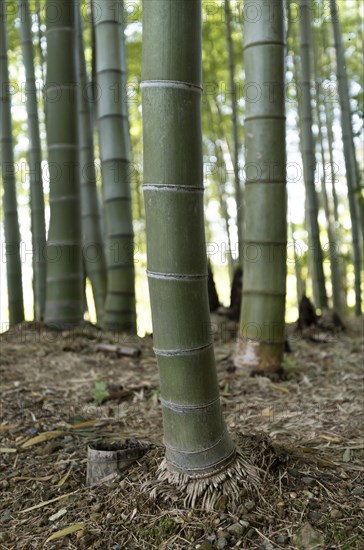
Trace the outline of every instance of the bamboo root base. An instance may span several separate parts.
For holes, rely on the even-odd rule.
[[[245,370],[250,373],[272,374],[280,370],[283,358],[284,348],[284,341],[268,343],[258,341],[240,337],[237,342],[234,359],[234,366],[238,369]]]
[[[212,510],[219,498],[223,495],[227,496],[232,507],[238,504],[241,499],[241,492],[245,489],[249,490],[257,489],[260,483],[259,469],[255,466],[247,462],[245,456],[241,450],[237,447],[235,457],[231,463],[222,470],[212,474],[207,477],[195,477],[180,473],[170,471],[166,459],[163,460],[158,469],[158,480],[151,491],[151,495],[154,499],[161,495],[165,501],[181,492],[185,493],[184,505],[187,507],[194,507],[197,505],[207,510]]]

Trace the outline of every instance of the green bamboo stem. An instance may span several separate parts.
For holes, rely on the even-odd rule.
[[[41,18],[41,9],[40,2],[41,1],[37,0],[35,2],[35,10],[37,19],[38,31],[38,38],[39,58],[39,62],[41,70],[41,74],[42,82],[45,83],[45,64],[44,53],[42,47],[42,38],[43,36],[41,27],[42,23]]]
[[[98,193],[96,183],[96,173],[94,159],[94,148],[90,104],[87,94],[87,78],[82,25],[79,2],[76,3],[77,29],[77,51],[79,83],[78,89],[79,141],[79,155],[81,203],[83,253],[86,274],[91,283],[97,316],[97,322],[101,325],[103,320],[106,291],[106,264],[100,218]]]
[[[354,282],[355,292],[355,315],[361,316],[361,254],[359,240],[360,205],[356,201],[355,195],[358,191],[359,186],[357,179],[355,149],[353,139],[350,105],[348,79],[346,69],[346,62],[342,44],[342,37],[339,16],[336,9],[336,4],[334,0],[330,0],[330,8],[331,18],[333,26],[337,65],[338,90],[341,110],[341,117],[342,135],[348,191],[348,198],[352,230],[352,238],[354,273],[355,278]]]
[[[300,301],[306,290],[302,275],[302,270],[300,254],[298,253],[297,244],[294,234],[296,230],[293,222],[290,222],[290,227],[293,245],[294,247],[294,262],[295,266],[296,288],[297,302],[297,306],[299,306]]]
[[[123,14],[121,8],[121,3],[115,0],[105,0],[99,15],[95,20],[96,58],[96,70],[100,96],[98,104],[98,120],[100,151],[102,167],[103,192],[107,237],[107,293],[103,326],[108,329],[135,332],[136,327],[134,276],[134,240],[132,220],[131,195],[130,146],[128,127],[128,113],[126,97],[126,62],[122,44],[124,40]]]
[[[20,237],[17,207],[15,170],[14,161],[14,150],[12,132],[11,107],[11,99],[9,82],[6,25],[6,12],[4,2],[0,7],[0,76],[1,80],[0,91],[0,143],[3,190],[4,229],[5,237],[5,256],[7,279],[9,317],[10,325],[24,321],[23,291],[22,286],[22,272],[20,252]]]
[[[295,233],[296,229],[294,224],[291,220],[289,224],[294,250],[294,264],[296,283],[297,307],[306,291],[306,286],[302,274],[301,254],[298,251],[297,246],[297,242],[295,238]],[[293,54],[292,59],[294,68],[294,72],[297,80],[297,62],[294,50],[293,36],[294,32],[292,32],[293,28],[292,19],[291,0],[286,0],[287,27],[286,31],[287,53],[291,50]],[[297,105],[297,109],[298,127],[301,128],[301,119],[299,105]]]
[[[342,228],[339,219],[339,201],[336,187],[337,185],[337,180],[335,168],[334,153],[333,117],[332,106],[329,102],[324,100],[326,123],[330,170],[330,176],[331,192],[333,207],[334,224],[336,235],[337,248],[340,249],[340,244],[342,241]],[[345,259],[343,255],[340,255],[341,294],[342,314],[346,315],[347,305],[347,287],[346,272]]]
[[[234,272],[234,263],[231,251],[232,251],[232,246],[230,234],[230,217],[228,211],[226,198],[225,185],[218,170],[218,175],[214,178],[215,180],[217,195],[219,199],[220,210],[220,214],[224,222],[228,246],[227,257],[229,277],[230,283],[232,283]],[[209,101],[208,103],[210,115],[209,118],[209,123],[211,135],[211,139],[213,139],[217,161],[217,166],[224,166],[225,170],[225,174],[227,174],[227,170],[224,153],[222,145],[223,133],[220,118],[217,118],[217,130],[220,142],[220,147],[218,147],[215,140],[216,138],[216,133],[213,122],[216,120],[216,113],[214,113],[214,106],[216,111],[216,105]]]
[[[325,112],[327,136],[331,179],[331,189],[333,204],[333,210],[336,228],[339,232],[339,202],[336,187],[336,180],[334,156],[334,151],[333,147],[334,143],[333,124],[333,112],[332,103],[324,96],[323,101]],[[328,44],[328,40],[326,28],[326,25],[323,25],[321,30],[322,34],[325,59],[324,65],[323,67],[326,80],[330,80],[330,77],[332,61],[330,51],[327,50]]]
[[[46,237],[42,172],[42,155],[40,137],[36,87],[34,67],[34,52],[31,29],[31,22],[29,12],[29,0],[18,0],[18,5],[20,16],[20,33],[23,59],[26,77],[26,107],[27,111],[29,144],[28,157],[30,188],[30,204],[33,259],[33,282],[34,304],[34,317],[38,320],[43,318],[45,307],[46,273]]]
[[[47,0],[47,60],[46,117],[50,190],[50,220],[47,247],[46,322],[60,328],[79,324],[83,317],[83,276],[78,162],[77,121],[77,106],[75,84],[75,28],[74,11],[67,0]],[[53,16],[56,3],[58,17]]]
[[[331,276],[332,293],[333,309],[339,314],[343,314],[343,309],[341,299],[341,282],[340,267],[338,257],[338,251],[337,242],[335,236],[334,223],[328,196],[326,177],[326,163],[323,136],[322,132],[321,109],[321,104],[320,89],[322,81],[319,76],[318,61],[318,53],[317,36],[314,36],[313,49],[314,57],[314,72],[316,92],[316,113],[318,129],[318,143],[320,150],[322,169],[321,185],[322,189],[322,194],[324,209],[327,225],[327,231],[329,243],[329,256]]]
[[[332,198],[333,200],[333,208],[335,223],[338,228],[339,226],[339,202],[336,187],[336,181],[335,166],[333,146],[334,140],[333,132],[332,128],[333,120],[331,108],[328,101],[324,101],[326,122],[329,156],[330,166]]]
[[[207,267],[204,232],[201,115],[202,75],[201,28],[202,24],[201,3],[187,0],[156,0],[143,2],[143,41],[142,86],[144,151],[144,190],[147,230],[148,275],[153,324],[154,344],[159,364],[167,466],[170,471],[195,476],[208,475],[223,469],[234,458],[235,450],[222,416],[211,335],[207,287]]]
[[[91,66],[91,73],[92,95],[92,100],[93,100],[92,104],[94,107],[97,93],[96,86],[97,81],[96,74],[96,46],[95,25],[94,2],[91,0],[86,0],[90,10],[90,15],[91,37],[91,49],[92,53]],[[97,114],[97,109],[92,109],[92,119],[95,127],[96,126]]]
[[[311,68],[310,49],[312,45],[310,7],[310,0],[301,0],[299,21],[300,27],[301,53],[302,120],[302,136],[303,148],[302,146],[304,175],[309,220],[308,227],[310,248],[312,264],[313,286],[317,288],[316,306],[323,308],[327,307],[327,297],[325,285],[325,280],[323,268],[323,254],[320,239],[320,233],[318,221],[318,204],[315,186],[315,167],[314,144],[313,133],[312,128],[313,124],[311,104]]]
[[[275,371],[281,366],[284,350],[287,227],[286,220],[287,199],[286,192],[285,106],[284,101],[285,53],[283,7],[283,0],[276,2],[275,18],[269,17],[269,6],[265,0],[246,0],[246,11],[251,6],[263,14],[256,22],[245,20],[244,31],[244,50],[246,87],[255,86],[261,95],[259,100],[246,102],[245,136],[246,164],[256,169],[247,171],[245,191],[245,218],[243,279],[243,296],[239,335],[235,357],[235,366],[254,370]],[[266,82],[275,83],[274,93],[266,86]]]
[[[307,278],[311,280],[311,290],[313,297],[314,304],[320,303],[318,290],[317,279],[313,271],[314,257],[309,252],[307,255]],[[312,246],[311,242],[310,223],[310,219],[309,214],[307,193],[306,192],[304,203],[304,227],[308,235],[308,247]],[[298,129],[301,137],[299,144],[299,149],[301,157],[303,163],[303,149],[302,136],[303,132],[302,125],[302,118],[300,106],[298,103],[297,108]],[[299,63],[296,57],[294,57],[294,69],[297,76],[299,72],[298,67]],[[306,291],[306,280],[305,282],[305,293]]]
[[[225,170],[225,178],[227,179],[230,172],[227,167],[226,156],[228,156],[234,168],[234,180],[236,211],[236,224],[238,236],[238,242],[237,259],[239,262],[239,254],[242,259],[242,252],[240,243],[242,243],[243,211],[243,197],[239,175],[239,168],[238,157],[235,155],[238,150],[238,138],[234,139],[234,134],[237,129],[233,124],[233,133],[234,149],[232,148],[228,138],[225,135],[223,113],[222,113],[218,99],[208,101],[208,106],[213,115],[210,119],[210,128],[214,119],[216,122],[217,130],[220,142],[221,155]],[[221,191],[219,188],[219,198],[221,207],[221,211],[225,220],[225,223],[228,236],[228,242],[229,250],[232,251],[231,245],[229,221],[229,217],[225,198],[221,198]],[[214,75],[218,69],[218,60],[212,47],[209,60],[210,62],[210,69]],[[232,282],[234,271],[234,261],[231,252],[228,256],[230,281]],[[236,89],[234,87],[233,92],[232,104],[236,112]],[[235,71],[234,66],[230,68],[230,75],[233,74],[233,84],[229,83],[232,89],[235,85],[234,80],[234,75]],[[237,116],[234,121],[237,122]]]
[[[243,200],[239,170],[239,148],[240,150],[238,127],[237,96],[235,82],[235,75],[234,52],[231,27],[231,23],[230,0],[225,0],[226,35],[228,48],[229,73],[231,96],[232,117],[233,137],[233,158],[234,174],[235,194],[237,213],[238,246],[239,252],[239,262],[242,266],[243,250],[243,229],[244,219]]]
[[[225,178],[228,179],[228,174],[232,173],[228,169],[226,159],[227,157],[229,159],[229,163],[234,164],[234,160],[231,146],[228,139],[225,136],[223,121],[223,115],[218,100],[216,100],[213,106],[217,114],[216,118],[220,137],[220,147],[223,160],[225,168]],[[235,193],[236,213],[236,226],[238,235],[238,242],[239,238],[238,228],[240,223],[244,223],[240,212],[240,221],[239,223],[238,216],[238,204],[236,200],[236,195]],[[237,258],[237,263],[239,263],[239,253],[243,258],[243,246],[238,243]],[[243,202],[243,194],[241,194],[241,199]],[[243,211],[243,204],[240,209]],[[233,264],[233,259],[231,255],[231,260]],[[234,181],[236,181],[235,176],[234,177]],[[232,266],[233,270],[234,272],[234,266]],[[225,204],[225,208],[227,207]]]

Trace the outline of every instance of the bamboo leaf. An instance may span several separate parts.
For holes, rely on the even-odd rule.
[[[14,482],[19,481],[48,481],[54,476],[50,475],[47,475],[49,476],[37,477],[23,476],[19,476],[12,478],[13,483]]]
[[[67,513],[67,509],[66,508],[62,508],[57,512],[49,517],[48,519],[53,522],[57,520],[61,517]]]
[[[71,430],[76,430],[86,428],[88,427],[101,426],[103,423],[98,420],[90,420],[82,422],[73,425],[71,426],[70,427]]]
[[[64,432],[60,430],[54,430],[56,431],[47,432],[39,435],[26,441],[26,442],[22,444],[22,448],[27,448],[34,445],[53,439],[60,436],[60,435],[64,435]]]
[[[288,388],[284,386],[280,386],[275,384],[272,384],[272,388],[273,387],[277,390],[283,393],[289,393],[289,389]]]
[[[270,417],[274,416],[274,410],[273,410],[269,408],[261,411],[260,416],[266,417]]]
[[[51,535],[45,542],[46,543],[63,537],[83,529],[83,528],[85,524],[84,522],[80,522],[73,525],[69,526],[66,528],[56,532]]]
[[[20,511],[19,513],[22,514],[31,511],[35,509],[41,508],[48,505],[63,499],[67,498],[71,495],[75,493],[76,492],[72,492],[67,494],[56,497],[47,501],[43,501],[35,505]]]
[[[16,428],[18,426],[14,425],[0,425],[0,431],[5,431]]]
[[[347,448],[344,452],[343,455],[343,459],[342,457],[343,462],[350,462],[351,458],[351,453],[350,449]]]
[[[59,481],[56,485],[58,487],[60,487],[65,483],[69,476],[72,470],[72,466],[70,466],[70,467],[66,473]]]
[[[326,440],[330,442],[339,443],[341,441],[340,438],[334,436],[330,436],[323,434],[318,436],[321,437],[319,438]]]

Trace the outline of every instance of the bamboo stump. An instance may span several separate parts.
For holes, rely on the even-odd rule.
[[[135,440],[126,440],[123,442],[108,444],[104,442],[97,442],[88,446],[87,474],[87,478],[86,482],[88,486],[93,486],[111,482],[125,470],[134,462],[142,457],[147,450],[146,446]]]

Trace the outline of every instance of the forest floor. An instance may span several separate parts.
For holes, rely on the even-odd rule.
[[[152,338],[121,337],[116,341],[112,334],[102,334],[91,326],[71,332],[55,333],[27,322],[2,335],[0,383],[0,549],[87,548],[121,550],[238,548],[247,550],[296,549],[364,550],[364,399],[362,319],[346,319],[347,330],[317,343],[304,339],[288,327],[291,349],[284,361],[285,377],[276,380],[263,377],[251,377],[232,368],[235,325],[215,316],[213,320],[215,347],[223,408],[230,431],[240,444],[256,451],[245,457],[263,468],[260,487],[250,491],[242,488],[240,501],[233,506],[225,495],[219,498],[214,510],[207,512],[198,507],[191,509],[184,505],[184,495],[176,492],[165,501],[162,494],[152,499],[150,487],[157,483],[157,468],[163,458],[161,405],[159,401],[158,374],[152,348]],[[119,478],[106,485],[90,488],[86,486],[87,444],[100,438],[111,442],[133,437],[150,444],[148,452]],[[101,342],[141,348],[138,359],[96,350]]]

